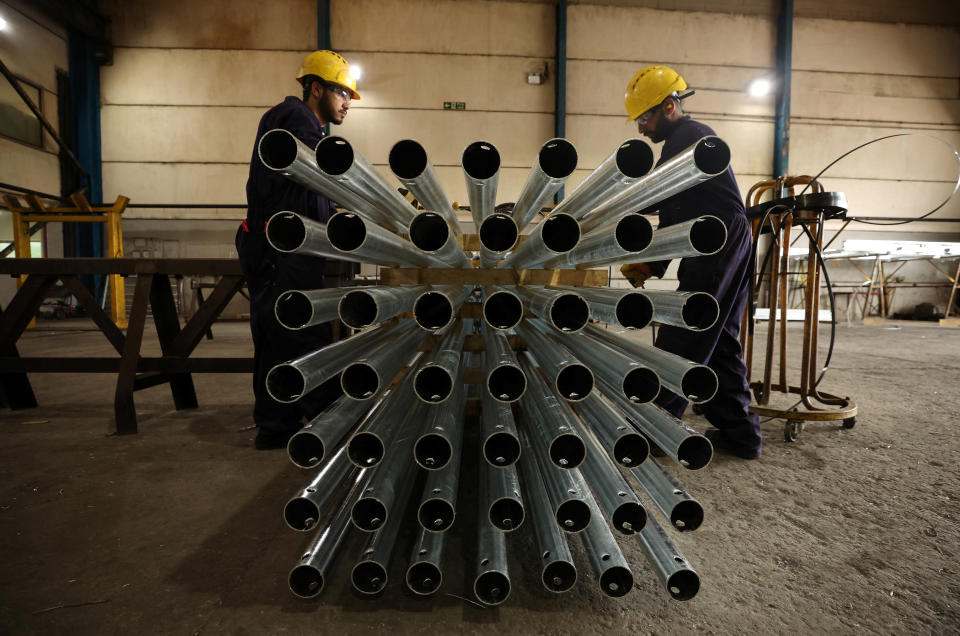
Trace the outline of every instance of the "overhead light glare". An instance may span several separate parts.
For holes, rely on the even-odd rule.
[[[1,15],[0,17],[0,31],[6,31],[8,27],[8,23]]]
[[[359,80],[362,76],[362,70],[360,66],[354,65],[350,65],[350,73],[351,77],[355,80]]]
[[[753,80],[750,84],[748,90],[750,96],[756,98],[763,97],[769,94],[772,88],[772,83],[768,78],[762,77]]]

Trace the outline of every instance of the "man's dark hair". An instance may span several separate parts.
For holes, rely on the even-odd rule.
[[[302,78],[303,93],[302,91],[302,100],[306,102],[309,97],[313,82],[320,82],[322,86],[324,84],[323,80],[319,77],[315,75],[307,75]]]

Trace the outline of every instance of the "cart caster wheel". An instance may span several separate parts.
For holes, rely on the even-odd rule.
[[[856,417],[849,417],[851,418],[846,418],[842,420],[842,425],[844,429],[851,429],[855,426],[856,422]]]
[[[797,442],[799,435],[803,428],[803,421],[787,421],[784,427],[784,438],[785,442]]]

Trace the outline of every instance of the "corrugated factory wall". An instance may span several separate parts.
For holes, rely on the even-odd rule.
[[[53,24],[25,2],[15,1],[0,2],[0,13],[8,25],[0,35],[0,57],[16,77],[40,89],[40,109],[48,121],[58,130],[58,99],[56,74],[58,69],[66,71],[68,66],[66,33],[63,29]],[[61,186],[58,147],[45,130],[42,134],[42,147],[33,146],[0,136],[0,182],[59,196]],[[33,236],[33,242],[42,241],[45,255],[56,257],[63,255],[62,224],[47,224],[46,230]],[[0,207],[0,249],[5,248],[14,239],[10,213]],[[7,305],[17,288],[14,279],[0,276],[0,305]],[[17,102],[16,107],[22,111],[26,106]],[[7,83],[1,76],[0,82]]]
[[[316,47],[318,6],[311,0],[264,5],[253,0],[154,3],[105,0],[101,9],[113,19],[114,66],[102,68],[104,197],[126,194],[136,202],[241,203],[257,122],[263,111],[299,88],[292,78],[303,55]],[[554,39],[555,6],[547,2],[468,2],[461,0],[331,0],[332,46],[365,69],[359,88],[364,98],[354,103],[344,125],[332,130],[351,139],[362,153],[385,172],[388,149],[399,139],[414,138],[423,142],[451,199],[466,201],[459,159],[465,144],[483,138],[497,145],[504,161],[498,201],[515,200],[540,144],[553,135]],[[776,17],[758,9],[751,15],[570,3],[568,18],[567,136],[577,145],[581,161],[567,193],[622,140],[636,135],[636,128],[624,123],[622,96],[628,78],[642,65],[659,62],[674,65],[698,93],[686,103],[690,113],[712,125],[733,149],[733,165],[744,193],[752,183],[770,177],[773,140],[773,99],[751,99],[745,91],[752,78],[773,72]],[[956,28],[796,17],[794,33],[790,172],[814,173],[848,148],[874,137],[904,131],[924,132],[960,145],[960,36]],[[914,137],[879,144],[835,166],[824,180],[827,187],[848,192],[852,213],[865,216],[914,216],[944,197],[957,167],[946,148],[928,139]],[[238,210],[177,211],[131,209],[125,229],[128,237],[145,236],[180,242],[180,256],[229,254]],[[848,235],[956,237],[956,224],[916,224],[892,230],[865,226],[847,229]],[[526,84],[526,73],[548,69],[542,85]],[[960,200],[939,214],[960,218]],[[830,3],[823,3],[818,15],[831,15]],[[178,225],[171,219],[211,219]]]

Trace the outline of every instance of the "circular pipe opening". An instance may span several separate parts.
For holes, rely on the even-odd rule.
[[[631,178],[638,178],[648,173],[654,165],[654,154],[650,146],[639,139],[631,139],[624,142],[617,151],[616,162],[618,169],[624,176]]]
[[[415,179],[423,173],[427,166],[427,155],[422,145],[416,141],[407,139],[399,141],[392,147],[388,157],[388,162],[393,173],[400,179]]]
[[[359,432],[349,440],[347,450],[349,459],[358,467],[365,468],[373,466],[379,463],[384,457],[385,449],[382,440],[375,434],[368,432]]]
[[[442,580],[442,574],[439,568],[434,564],[427,562],[421,562],[411,565],[408,569],[406,575],[406,582],[409,589],[414,593],[420,595],[431,595],[439,590]]]
[[[684,500],[676,504],[671,511],[670,518],[673,527],[682,532],[693,531],[701,526],[704,516],[704,512],[702,506],[696,500]]]
[[[306,230],[303,220],[296,214],[289,212],[278,212],[269,219],[266,228],[266,237],[271,246],[278,251],[286,253],[294,252],[302,246],[306,237]]]
[[[476,141],[467,146],[462,155],[462,166],[467,175],[474,179],[481,180],[486,180],[496,175],[500,168],[500,155],[494,145],[484,141]]]
[[[700,579],[696,572],[689,570],[681,570],[676,572],[668,578],[667,584],[667,588],[669,592],[674,599],[683,601],[693,599],[698,592],[700,587]]]
[[[633,534],[642,530],[646,523],[647,519],[647,515],[646,511],[642,506],[635,502],[626,502],[615,508],[612,518],[613,526],[620,532],[624,534]]]
[[[384,567],[378,563],[370,561],[365,561],[355,565],[351,573],[351,579],[353,586],[358,592],[368,595],[374,595],[383,591],[387,583],[387,573]]]
[[[488,605],[497,605],[503,602],[509,596],[510,590],[510,581],[508,577],[499,572],[490,571],[482,574],[475,580],[474,587],[474,591],[477,598],[482,602]]]
[[[697,167],[703,172],[708,175],[716,175],[726,170],[729,165],[731,156],[729,148],[725,142],[719,138],[714,136],[703,137],[698,143],[694,151],[694,161]]]
[[[579,243],[581,235],[579,223],[572,217],[563,213],[549,215],[542,223],[540,234],[543,243],[546,248],[556,253],[560,254],[570,251]]]
[[[288,585],[293,594],[301,598],[312,598],[318,595],[322,592],[324,585],[324,576],[315,568],[308,565],[299,565],[290,572],[288,579]]]
[[[648,458],[650,449],[647,439],[638,433],[627,433],[618,438],[614,444],[613,453],[615,460],[621,465],[632,468],[644,462]]]
[[[316,466],[324,459],[325,453],[325,447],[323,441],[316,435],[312,433],[304,433],[298,432],[292,436],[288,442],[287,448],[288,456],[295,465],[301,468],[312,468]]]
[[[485,441],[483,445],[483,453],[487,462],[493,466],[502,467],[508,466],[514,464],[519,458],[521,453],[521,449],[519,441],[513,433],[498,432],[490,435]]]
[[[555,518],[560,528],[565,531],[573,533],[582,531],[589,525],[591,518],[591,514],[589,506],[582,500],[576,499],[564,501],[557,509],[555,514]]]
[[[447,370],[437,365],[431,365],[419,369],[414,378],[414,391],[422,401],[434,404],[443,402],[449,398],[453,389],[453,379]]]
[[[352,508],[351,513],[351,519],[355,526],[364,531],[372,532],[382,527],[387,518],[388,512],[383,503],[375,499],[367,497],[357,501]]]
[[[572,588],[576,582],[577,576],[576,568],[572,563],[565,561],[555,561],[546,565],[543,569],[541,575],[541,580],[545,588],[549,591],[557,593],[565,592]]]
[[[295,137],[285,129],[275,129],[269,131],[262,136],[258,144],[258,154],[263,164],[272,170],[282,170],[288,168],[295,161],[298,149]]]
[[[716,323],[719,315],[719,307],[717,301],[709,294],[702,292],[696,292],[687,298],[682,308],[681,313],[684,322],[688,328],[694,331],[703,331],[708,329]]]
[[[579,294],[563,294],[556,298],[549,308],[550,322],[559,330],[565,332],[576,332],[582,330],[586,325],[589,319],[589,305]]]
[[[652,239],[653,233],[653,229],[651,223],[644,217],[638,214],[630,214],[620,219],[617,224],[615,230],[615,237],[617,242],[621,249],[632,252],[642,251],[648,247]]]
[[[654,309],[653,304],[649,297],[641,293],[632,292],[623,295],[617,302],[615,306],[615,315],[620,325],[629,329],[641,329],[647,327],[653,319]]]
[[[283,403],[289,403],[294,402],[302,396],[305,390],[305,379],[302,373],[294,366],[284,363],[274,367],[268,372],[265,385],[269,394],[274,400]]]
[[[517,500],[510,498],[500,498],[491,504],[489,510],[488,517],[492,525],[502,531],[508,532],[515,530],[521,526],[525,517],[525,511],[523,505]]]
[[[699,435],[691,435],[682,441],[678,447],[677,452],[677,456],[680,463],[686,468],[692,470],[698,470],[706,466],[711,461],[713,453],[713,447],[706,437]]]
[[[483,315],[486,323],[495,329],[504,330],[513,328],[519,324],[523,316],[523,309],[522,302],[515,294],[505,291],[497,291],[488,296],[483,304]]]
[[[321,170],[329,175],[338,176],[344,174],[354,164],[354,152],[349,142],[344,138],[337,136],[330,136],[321,140],[316,148],[316,157],[317,163]]]
[[[517,242],[519,232],[515,221],[511,217],[496,213],[486,217],[481,223],[478,233],[481,245],[488,250],[494,252],[504,252],[511,249]]]
[[[548,141],[542,146],[538,156],[538,160],[540,167],[550,178],[557,179],[567,178],[575,170],[578,160],[576,149],[567,139],[556,138]]]
[[[355,363],[346,367],[341,374],[340,380],[342,389],[347,396],[356,400],[367,399],[380,392],[381,383],[379,374],[375,368],[366,363]]]
[[[306,294],[298,290],[291,290],[280,295],[275,304],[275,315],[279,323],[287,329],[295,330],[305,327],[313,317],[313,306]]]
[[[600,585],[603,592],[608,596],[616,598],[626,595],[633,588],[633,577],[631,572],[628,568],[620,566],[614,566],[603,572],[600,577]]]
[[[586,454],[584,442],[579,436],[571,433],[565,433],[554,438],[549,447],[549,454],[552,462],[560,468],[569,469],[575,468],[583,462]]]
[[[365,290],[353,290],[345,293],[338,304],[338,312],[340,320],[350,327],[356,329],[361,329],[374,323],[378,316],[378,308],[375,298]]]
[[[681,379],[681,387],[685,398],[695,404],[703,403],[708,401],[713,398],[718,389],[718,379],[716,374],[710,367],[699,365],[690,368],[684,374]]]
[[[426,252],[434,252],[444,247],[450,235],[450,229],[445,219],[439,215],[432,212],[421,212],[409,224],[409,233],[411,242],[419,249]]]
[[[656,398],[660,391],[661,385],[659,378],[655,371],[645,367],[635,367],[628,372],[624,377],[622,385],[623,394],[632,402],[637,403],[647,403]]]
[[[691,245],[702,255],[711,255],[717,253],[724,247],[727,236],[726,226],[719,218],[708,215],[697,219],[691,228],[689,234]]]
[[[361,247],[365,241],[367,234],[365,222],[359,215],[343,212],[336,214],[329,219],[326,226],[328,240],[333,247],[340,251],[349,253]]]
[[[288,526],[293,529],[299,531],[307,531],[313,528],[319,520],[320,511],[316,505],[308,499],[301,497],[296,497],[288,501],[284,508],[284,518]]]
[[[446,466],[449,462],[452,456],[452,447],[450,442],[446,437],[433,433],[421,436],[416,442],[414,448],[414,456],[417,463],[422,467],[429,470],[437,470]]]
[[[413,309],[414,320],[421,328],[432,331],[445,327],[453,318],[453,306],[450,300],[446,295],[432,291],[421,294],[416,300]]]
[[[506,364],[493,369],[489,374],[487,380],[487,389],[495,400],[506,403],[511,403],[521,398],[525,392],[527,383],[526,376],[519,367],[511,364]]]
[[[590,394],[593,389],[594,383],[594,376],[591,370],[583,364],[575,363],[564,367],[557,375],[555,381],[555,386],[560,395],[569,401],[576,402],[584,399]]]
[[[455,516],[455,510],[448,501],[441,499],[428,499],[422,503],[418,510],[418,520],[422,528],[428,531],[435,532],[441,532],[446,530],[452,526]]]

